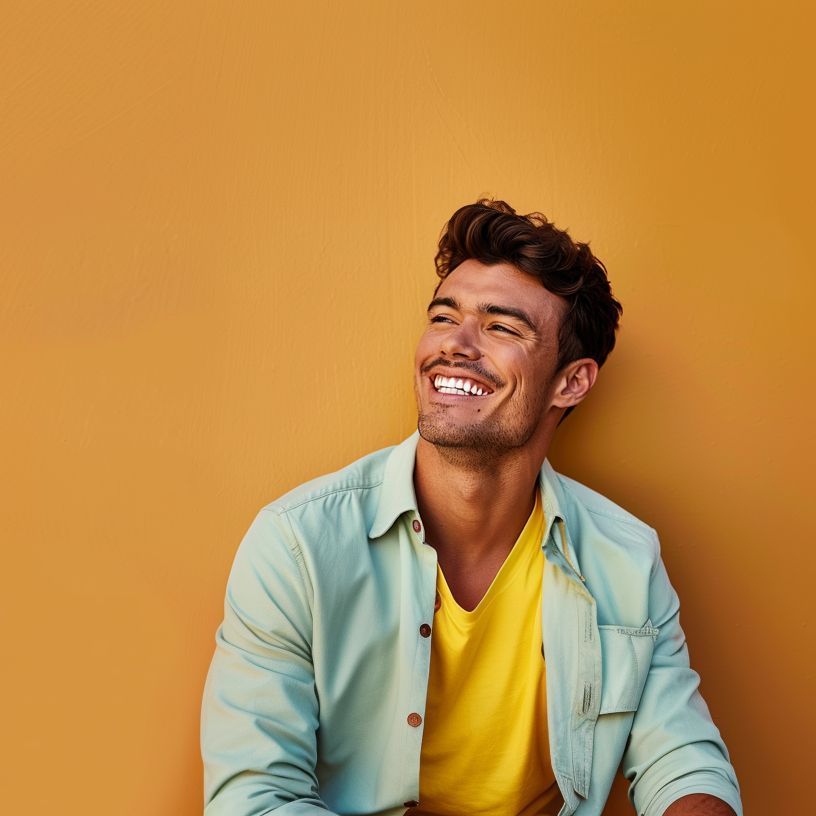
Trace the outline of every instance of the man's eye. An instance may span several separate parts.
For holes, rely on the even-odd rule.
[[[512,330],[508,327],[501,324],[493,324],[490,328],[498,330],[501,332],[511,334],[518,334]]]
[[[431,318],[430,322],[433,323],[444,322],[442,321],[452,322],[448,316],[442,315],[436,315]]]

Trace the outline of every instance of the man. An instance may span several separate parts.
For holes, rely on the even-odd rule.
[[[656,531],[607,499],[553,470],[546,456],[558,423],[586,397],[614,343],[621,305],[613,298],[603,263],[540,215],[520,216],[504,202],[483,200],[454,212],[441,238],[435,264],[440,278],[414,362],[419,431],[397,446],[371,454],[339,471],[301,486],[261,510],[240,545],[229,580],[223,620],[204,695],[202,733],[207,816],[338,814],[536,816],[601,814],[616,770],[622,768],[638,815],[742,814],[737,781],[723,742],[700,695],[678,619],[678,601],[663,568]]]

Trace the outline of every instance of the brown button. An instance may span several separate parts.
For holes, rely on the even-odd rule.
[[[421,524],[418,520],[414,519],[412,523],[413,530],[418,533],[420,532],[421,528]]]
[[[423,623],[419,629],[421,636],[426,638],[430,636],[431,632],[431,627],[427,623]]]
[[[413,807],[417,807],[419,803],[417,803],[419,802],[414,800],[411,800],[404,802],[404,807],[410,808]]]
[[[437,592],[435,596],[434,609],[435,612],[438,611],[441,606],[441,598],[438,592]]]
[[[418,727],[422,722],[422,717],[418,713],[414,712],[408,715],[407,720],[408,724],[414,727]]]

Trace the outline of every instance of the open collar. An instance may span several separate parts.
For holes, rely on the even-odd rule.
[[[547,527],[547,531],[555,545],[575,571],[578,576],[583,580],[576,550],[574,546],[567,515],[570,505],[568,497],[565,495],[559,474],[554,470],[548,459],[544,459],[540,472],[539,482]],[[554,526],[558,526],[558,530],[552,531]]]
[[[419,434],[417,430],[413,434],[392,449],[386,460],[377,509],[374,519],[369,531],[369,539],[379,538],[392,527],[397,518],[405,512],[418,510],[413,480],[413,474]]]
[[[386,460],[377,509],[369,533],[369,539],[377,539],[390,529],[399,517],[406,512],[418,513],[413,476],[419,433],[416,431],[401,443],[393,447]],[[580,568],[570,534],[566,513],[568,503],[557,472],[552,467],[549,460],[545,458],[540,471],[539,484],[548,531],[557,523],[560,529],[552,533],[552,541],[580,575]]]

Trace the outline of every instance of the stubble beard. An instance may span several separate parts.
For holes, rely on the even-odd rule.
[[[420,436],[427,442],[433,445],[444,459],[459,466],[482,470],[493,465],[504,457],[527,444],[537,429],[541,406],[534,406],[528,399],[513,414],[505,419],[491,417],[479,422],[455,421],[444,406],[435,405],[425,412],[420,409],[417,426]]]

